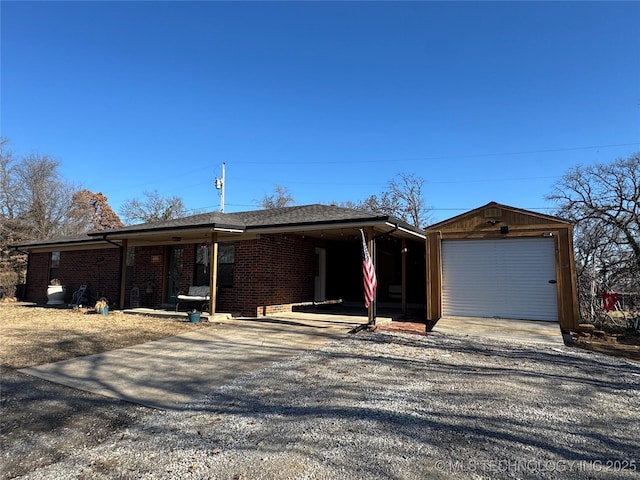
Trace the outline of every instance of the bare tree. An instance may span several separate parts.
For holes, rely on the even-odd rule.
[[[619,159],[607,164],[601,163],[585,167],[576,167],[563,176],[554,186],[552,194],[547,197],[558,204],[557,214],[575,222],[575,242],[578,279],[581,290],[581,296],[585,298],[594,293],[593,285],[600,285],[599,289],[608,288],[638,292],[640,288],[640,154],[635,154],[626,159]]]
[[[389,182],[390,193],[395,202],[400,205],[400,215],[404,220],[418,228],[425,226],[429,217],[429,209],[426,207],[423,194],[424,179],[420,178],[413,174],[399,173],[396,178]]]
[[[27,233],[22,225],[16,218],[16,199],[19,185],[15,182],[13,153],[9,148],[9,139],[0,137],[0,298],[6,297],[14,297],[16,293],[16,287],[25,276],[27,260],[27,256],[10,248],[11,244],[17,243],[26,239]]]
[[[357,208],[370,211],[379,212],[396,217],[418,228],[425,226],[428,221],[430,209],[426,206],[423,193],[424,179],[412,174],[402,173],[398,173],[395,178],[388,182],[388,189],[379,195],[373,195],[361,202],[357,204]]]
[[[17,200],[19,187],[15,173],[15,161],[13,153],[9,148],[9,140],[6,138],[0,138],[0,216],[5,219],[11,219],[15,218],[17,210]]]
[[[144,223],[169,220],[184,217],[187,213],[181,198],[176,196],[170,197],[164,197],[156,190],[150,192],[148,191],[143,192],[145,200],[131,199],[125,201],[120,210],[120,214],[125,220],[127,224],[138,223]]]
[[[68,216],[69,230],[79,233],[94,230],[103,230],[125,226],[118,216],[112,209],[108,203],[107,197],[100,193],[95,193],[88,190],[80,190],[74,194],[72,208]]]
[[[265,194],[263,198],[259,202],[260,206],[264,209],[276,208],[280,208],[290,206],[295,202],[289,190],[285,187],[276,184],[274,188],[274,192],[270,195]]]
[[[343,208],[354,209],[358,209],[359,205],[359,203],[355,201],[351,200],[348,200],[344,201],[330,201],[329,204],[331,206],[335,206]]]
[[[22,157],[16,158],[8,146],[9,140],[4,138],[0,140],[0,295],[13,296],[16,284],[24,279],[26,268],[26,256],[8,246],[27,240],[42,240],[66,234],[67,221],[75,186],[63,180],[58,172],[59,162],[47,155],[32,154]]]
[[[371,195],[364,200],[356,204],[356,209],[365,210],[371,212],[382,213],[386,215],[394,216],[400,218],[401,216],[399,212],[403,209],[401,206],[393,196],[388,192],[383,192],[378,195]]]
[[[77,190],[76,186],[63,180],[58,172],[59,162],[47,155],[31,154],[23,158],[14,170],[15,178],[21,188],[16,192],[15,205],[16,209],[15,214],[26,224],[31,236],[35,239],[46,239],[65,234],[65,222],[67,215],[71,208],[73,194]]]

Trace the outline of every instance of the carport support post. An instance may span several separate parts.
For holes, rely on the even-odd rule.
[[[403,237],[401,245],[401,297],[402,313],[406,315],[406,262],[407,250],[406,241]]]
[[[217,270],[218,264],[217,260],[218,254],[218,236],[216,232],[212,232],[211,237],[210,262],[210,301],[209,305],[210,309],[209,312],[212,318],[216,311],[217,282]]]

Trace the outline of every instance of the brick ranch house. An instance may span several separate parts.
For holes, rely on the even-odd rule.
[[[142,224],[70,237],[23,243],[14,247],[29,254],[25,300],[45,304],[47,287],[51,279],[58,278],[66,288],[66,302],[70,302],[73,293],[82,285],[87,285],[91,300],[104,295],[113,308],[150,307],[170,307],[176,304],[178,293],[186,293],[191,286],[212,285],[210,311],[237,312],[244,316],[256,317],[291,310],[294,305],[332,300],[354,301],[363,306],[361,239],[360,228],[364,231],[374,256],[378,280],[378,301],[393,303],[404,310],[408,302],[425,306],[425,235],[423,231],[388,215],[319,204],[233,213],[205,213],[168,221]]]

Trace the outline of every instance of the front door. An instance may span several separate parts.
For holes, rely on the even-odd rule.
[[[169,246],[169,251],[166,281],[167,279],[166,288],[166,302],[172,304],[176,303],[178,294],[182,284],[184,248],[180,246]]]
[[[326,299],[326,249],[322,248],[316,248],[315,251],[315,291],[314,300],[317,302],[324,302]]]

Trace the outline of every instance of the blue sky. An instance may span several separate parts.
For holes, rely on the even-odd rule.
[[[640,151],[640,2],[92,2],[1,2],[1,135],[9,138],[16,154],[47,153],[59,160],[64,178],[107,196],[116,212],[126,199],[141,198],[143,190],[157,190],[164,196],[180,196],[189,209],[217,210],[220,202],[213,180],[226,162],[226,212],[249,210],[278,184],[289,189],[297,204],[356,201],[381,192],[399,171],[425,178],[425,200],[433,209],[434,222],[493,201],[548,213],[552,206],[545,199],[555,181],[574,166],[610,161]]]

